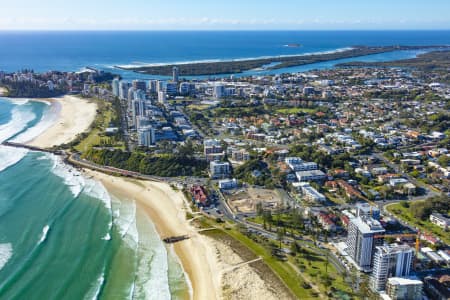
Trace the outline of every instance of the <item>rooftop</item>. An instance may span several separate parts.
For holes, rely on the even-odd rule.
[[[384,233],[385,231],[383,227],[381,226],[380,222],[372,218],[361,217],[357,217],[352,219],[351,222],[357,226],[359,230],[362,234]]]
[[[388,279],[388,283],[392,285],[416,285],[423,284],[422,281],[416,279],[412,279],[396,277],[393,277]]]

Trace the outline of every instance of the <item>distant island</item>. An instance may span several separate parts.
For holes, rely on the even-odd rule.
[[[301,46],[301,44],[297,43],[288,43],[290,44],[286,44],[285,47],[294,48],[302,47]]]
[[[269,64],[278,63],[265,69],[271,70],[304,65],[335,60],[396,51],[401,50],[439,49],[450,49],[450,46],[355,46],[347,50],[323,53],[305,55],[285,56],[258,59],[238,60],[215,62],[203,62],[174,64],[132,67],[114,66],[117,68],[141,73],[151,75],[155,75],[168,76],[172,75],[173,67],[178,67],[180,76],[195,76],[208,75],[231,74],[241,73],[249,70],[256,69]]]

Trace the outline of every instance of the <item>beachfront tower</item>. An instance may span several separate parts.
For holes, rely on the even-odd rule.
[[[120,99],[125,100],[128,98],[128,90],[130,86],[130,84],[129,83],[124,81],[120,81],[119,86],[119,95]]]
[[[386,289],[386,285],[389,277],[405,277],[409,276],[412,265],[414,253],[413,249],[407,245],[401,245],[393,244],[391,245],[377,246],[374,255],[373,271],[370,280],[370,286],[373,291],[382,291]]]
[[[176,66],[174,66],[172,72],[173,70],[173,82],[177,83],[179,80],[179,68]]]
[[[158,102],[161,104],[165,105],[167,103],[166,96],[165,92],[164,91],[160,91],[159,93],[158,91]]]
[[[139,146],[143,146],[148,147],[155,144],[156,140],[155,135],[155,129],[151,126],[145,126],[147,127],[143,127],[138,130],[138,142]]]
[[[147,87],[146,88],[146,83],[145,81],[137,80],[133,80],[132,83],[133,88],[136,90],[140,90],[145,91]]]
[[[217,99],[218,99],[222,98],[225,93],[225,86],[219,83],[216,83],[213,88],[213,96]]]
[[[115,78],[112,82],[112,92],[115,97],[119,97],[119,84],[120,80],[117,78]]]
[[[365,272],[370,272],[372,267],[372,257],[376,246],[381,246],[383,242],[382,236],[385,231],[380,222],[370,217],[363,216],[350,219],[347,241],[347,252],[349,255],[360,269]]]

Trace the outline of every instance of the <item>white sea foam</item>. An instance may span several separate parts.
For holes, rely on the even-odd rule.
[[[132,299],[130,300],[134,299],[135,287],[135,282],[133,281],[130,287],[129,294],[127,299]]]
[[[127,244],[130,248],[135,249],[139,241],[139,234],[137,230],[136,221],[136,205],[135,201],[123,200],[118,200],[113,203],[119,206],[113,213],[113,217],[114,225],[116,225],[120,234],[122,238]]]
[[[64,163],[61,158],[55,155],[46,153],[44,157],[50,159],[53,163],[52,172],[59,177],[63,179],[65,184],[69,187],[74,197],[78,197],[79,193],[83,193],[94,198],[101,200],[105,207],[111,212],[111,198],[109,194],[103,185],[99,182],[93,179],[86,178],[82,175],[80,171]],[[110,224],[108,229],[111,229],[112,224]]]
[[[12,110],[12,116],[10,121],[6,124],[0,125],[0,142],[4,141],[25,129],[28,123],[34,120],[36,116],[33,112],[31,107],[23,105],[16,105]]]
[[[24,132],[17,136],[11,141],[19,143],[24,143],[28,142],[32,140],[41,134],[55,123],[57,114],[55,106],[51,106],[45,109],[41,118],[39,122],[34,126],[28,129]]]
[[[13,253],[13,249],[12,244],[8,243],[4,244],[0,244],[0,270],[4,267],[11,257]]]
[[[103,270],[97,279],[94,286],[92,287],[85,297],[86,300],[94,300],[98,299],[99,295],[100,295],[101,289],[105,281],[105,273],[104,275],[105,270],[103,268]]]
[[[85,185],[85,180],[81,173],[75,169],[68,165],[64,164],[61,158],[52,154],[46,154],[47,157],[53,161],[52,173],[59,177],[63,179],[65,184],[69,187],[74,197],[78,197],[78,196],[82,191]]]
[[[96,198],[102,201],[107,209],[111,212],[111,199],[109,194],[103,185],[99,182],[95,180],[91,179],[85,179],[85,185],[83,190],[83,194],[84,193],[94,198]]]
[[[168,255],[175,260],[176,264],[178,265],[177,267],[181,270],[182,274],[176,274],[180,276],[181,277],[182,276],[188,287],[189,295],[190,295],[190,299],[193,299],[193,288],[192,283],[189,277],[182,264],[180,259],[177,254],[176,254],[172,243],[168,248],[169,248],[169,252]]]
[[[101,239],[107,241],[111,240],[111,235],[108,233]]]
[[[28,104],[30,100],[29,99],[13,98],[7,98],[10,102],[15,104],[18,105],[23,105]]]
[[[49,225],[47,225],[43,227],[42,233],[40,239],[38,242],[38,244],[40,244],[44,242],[47,238],[48,234],[50,228]]]
[[[138,258],[136,283],[134,298],[143,299],[153,299],[157,300],[162,299],[171,299],[168,274],[168,256],[166,248],[158,235],[152,222],[145,217],[144,216],[145,222],[139,222],[139,232],[142,232],[138,247]]]
[[[9,167],[14,165],[20,161],[28,152],[28,150],[26,149],[9,147],[0,145],[0,172],[1,172]]]

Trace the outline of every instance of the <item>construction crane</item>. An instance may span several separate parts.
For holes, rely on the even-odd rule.
[[[420,231],[416,232],[418,233],[407,233],[391,234],[375,235],[376,238],[389,237],[399,238],[400,237],[415,237],[415,245],[416,255],[418,254],[420,247]],[[370,205],[370,215],[372,215],[372,208],[374,207],[378,207],[378,205],[374,202],[366,198],[365,199]]]

